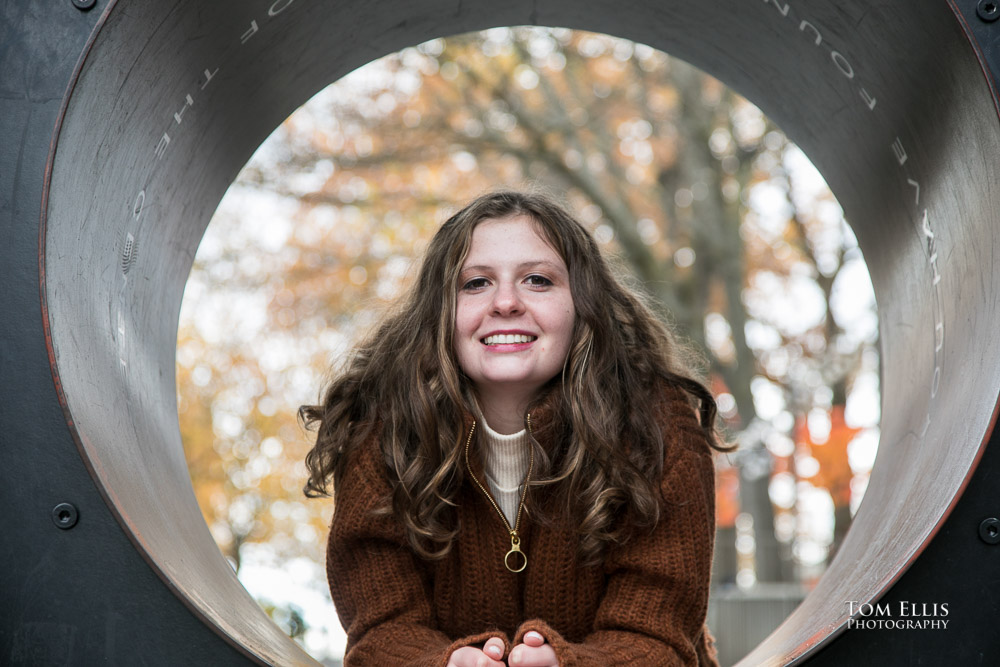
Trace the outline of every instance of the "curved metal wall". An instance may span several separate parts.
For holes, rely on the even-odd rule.
[[[499,25],[539,24],[596,30],[648,43],[702,67],[756,102],[809,154],[832,186],[852,223],[869,266],[879,306],[883,370],[882,439],[868,494],[835,561],[807,601],[744,662],[755,665],[805,660],[835,664],[864,655],[892,664],[909,664],[908,657],[1000,656],[987,636],[1000,608],[978,577],[997,578],[996,549],[976,537],[979,521],[998,512],[987,478],[1000,470],[995,448],[987,449],[1000,391],[998,344],[1000,273],[992,267],[1000,242],[995,230],[1000,202],[1000,130],[990,63],[999,25],[976,17],[976,3],[821,0],[703,3],[658,0],[494,3],[384,0],[339,4],[302,0],[220,2],[119,0],[88,12],[30,2],[0,10],[0,206],[6,243],[0,245],[6,288],[0,293],[1,455],[5,470],[0,659],[17,664],[113,662],[310,664],[311,660],[277,630],[239,585],[205,528],[191,490],[176,423],[174,353],[179,304],[196,246],[225,188],[268,132],[319,88],[372,59],[426,39]],[[951,603],[950,634],[845,632],[849,604],[879,600]],[[69,528],[50,513],[61,501],[74,504],[79,518]]]

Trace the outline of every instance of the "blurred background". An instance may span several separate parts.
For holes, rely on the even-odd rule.
[[[523,26],[437,39],[376,60],[326,88],[284,122],[259,149],[223,198],[199,248],[183,300],[177,347],[179,420],[193,485],[210,531],[245,586],[280,627],[326,665],[340,665],[345,637],[329,597],[323,562],[332,501],[305,499],[303,458],[312,441],[295,420],[298,406],[315,402],[332,366],[406,284],[427,241],[441,223],[472,197],[499,186],[542,187],[564,200],[604,247],[660,303],[661,315],[699,350],[728,435],[740,450],[717,458],[717,540],[709,621],[725,665],[736,661],[779,624],[805,596],[833,557],[861,501],[877,449],[880,400],[877,317],[867,268],[840,206],[806,156],[752,104],[704,73],[649,47],[606,35]]]

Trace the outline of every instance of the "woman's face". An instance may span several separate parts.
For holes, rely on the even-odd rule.
[[[568,270],[563,259],[536,230],[534,223],[526,215],[509,218],[484,220],[474,229],[469,252],[459,274],[455,324],[455,351],[461,368],[474,384],[481,398],[486,401],[498,396],[529,399],[549,380],[561,371],[570,347],[575,318],[575,310],[570,288]]]

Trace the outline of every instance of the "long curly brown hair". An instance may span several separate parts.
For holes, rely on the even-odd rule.
[[[305,459],[310,476],[304,490],[307,496],[329,495],[346,473],[349,453],[374,440],[381,449],[393,491],[386,508],[402,523],[414,551],[428,560],[445,556],[457,534],[455,499],[465,479],[463,418],[474,411],[474,389],[458,365],[453,346],[458,278],[476,226],[485,220],[527,216],[567,264],[576,316],[571,346],[562,372],[549,381],[527,412],[545,404],[552,417],[543,429],[556,446],[545,449],[532,437],[536,463],[530,486],[554,495],[554,504],[577,524],[582,558],[596,562],[609,544],[625,541],[637,531],[653,527],[659,519],[658,483],[663,473],[665,451],[656,406],[662,404],[664,388],[678,387],[697,411],[708,443],[725,451],[715,429],[716,405],[709,391],[682,362],[681,351],[668,327],[657,318],[641,296],[618,280],[589,232],[560,206],[544,195],[504,191],[481,196],[446,221],[431,240],[415,283],[397,305],[356,349],[325,391],[321,405],[302,406],[299,417],[307,427],[317,429],[316,443]],[[528,510],[542,515],[534,501]]]

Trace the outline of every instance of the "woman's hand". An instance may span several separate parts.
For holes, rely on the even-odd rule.
[[[545,638],[539,633],[535,631],[528,631],[523,637],[523,642],[512,649],[508,660],[510,667],[559,667],[559,663],[553,648],[547,644]]]
[[[482,649],[468,646],[455,650],[450,657],[446,667],[506,667],[502,660],[505,648],[503,640],[494,636],[486,641]]]

